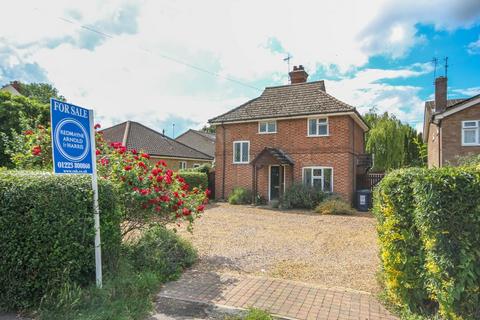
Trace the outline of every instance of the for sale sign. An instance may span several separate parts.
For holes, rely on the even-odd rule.
[[[83,174],[93,174],[93,165],[92,134],[93,111],[68,103],[51,99],[51,117],[52,139],[54,173]]]

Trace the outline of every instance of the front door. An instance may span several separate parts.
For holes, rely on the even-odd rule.
[[[269,185],[270,189],[269,191],[270,199],[268,200],[277,200],[279,199],[280,191],[280,166],[270,166],[270,181]]]

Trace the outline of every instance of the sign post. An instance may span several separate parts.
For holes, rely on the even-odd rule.
[[[97,181],[95,135],[93,123],[93,110],[86,109],[75,105],[53,99],[51,99],[50,111],[51,115],[53,165],[55,174],[90,174],[92,178],[93,200],[95,236],[95,249],[96,281],[97,287],[102,288],[102,274],[101,251],[99,207],[98,200],[98,185]]]

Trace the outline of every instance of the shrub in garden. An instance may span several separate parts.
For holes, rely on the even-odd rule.
[[[137,242],[130,245],[128,254],[135,268],[139,270],[152,271],[165,276],[167,281],[180,274],[182,270],[192,265],[197,260],[197,254],[191,244],[179,237],[176,233],[161,226],[157,226],[148,230]]]
[[[335,215],[350,215],[355,213],[355,211],[350,205],[350,204],[341,199],[342,198],[333,197],[327,199],[323,201],[315,207],[315,212],[326,215],[332,214]]]
[[[245,188],[239,187],[237,187],[233,189],[228,198],[228,202],[235,205],[238,204],[250,204],[252,201],[252,192],[249,190]]]
[[[327,195],[323,192],[302,184],[294,184],[287,189],[281,201],[281,206],[288,209],[293,208],[309,209],[313,209],[317,205],[326,198]]]
[[[149,154],[133,150],[129,150],[119,142],[109,143],[103,139],[101,132],[96,132],[96,141],[97,170],[100,178],[111,181],[119,192],[119,204],[121,208],[123,225],[123,235],[126,235],[132,231],[141,229],[150,224],[187,223],[191,229],[194,219],[201,215],[208,200],[209,191],[189,186],[185,179],[169,169],[164,161],[151,162]],[[50,128],[38,127],[29,127],[9,142],[10,154],[17,168],[25,168],[52,171]],[[203,180],[203,177],[195,176],[195,181]],[[95,129],[99,129],[100,125],[96,124]]]
[[[195,187],[204,190],[207,188],[208,184],[208,178],[207,174],[203,172],[189,171],[179,171],[177,175],[181,176],[190,187],[191,188]]]
[[[48,173],[25,171],[0,171],[0,309],[24,309],[36,306],[47,292],[68,282],[84,285],[93,281],[95,277],[93,201],[90,176],[55,175]],[[104,267],[115,265],[121,243],[120,218],[114,187],[109,181],[100,180],[99,185],[101,220],[101,225]]]
[[[417,312],[427,308],[437,307],[441,317],[447,319],[478,319],[480,315],[480,249],[480,173],[476,168],[447,168],[424,170],[413,169],[396,171],[388,175],[380,184],[375,193],[374,210],[379,222],[378,226],[385,283],[388,297],[397,305]]]

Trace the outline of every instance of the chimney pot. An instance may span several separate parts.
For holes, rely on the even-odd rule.
[[[293,71],[289,72],[290,80],[291,84],[299,83],[303,83],[307,82],[308,74],[304,69],[303,65],[299,65],[298,67],[296,66],[293,67]]]
[[[442,112],[446,109],[447,105],[447,78],[442,76],[435,79],[435,112]]]

